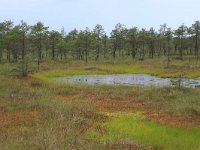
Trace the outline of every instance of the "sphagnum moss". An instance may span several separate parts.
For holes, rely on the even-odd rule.
[[[85,66],[78,63],[72,64],[55,64],[48,68],[47,71],[42,71],[32,75],[27,78],[21,78],[6,76],[4,72],[7,67],[1,66],[5,69],[1,69],[0,82],[0,104],[1,112],[0,119],[1,123],[0,134],[0,147],[3,149],[91,149],[108,149],[117,145],[123,149],[127,140],[133,144],[145,145],[144,147],[140,147],[140,149],[150,146],[150,147],[168,149],[199,149],[199,129],[183,129],[171,127],[139,118],[133,119],[135,117],[127,116],[127,112],[118,116],[119,115],[109,116],[102,123],[101,116],[99,121],[95,119],[94,115],[84,115],[88,113],[93,114],[99,113],[108,116],[104,109],[99,108],[92,103],[90,104],[87,100],[93,96],[93,100],[98,100],[102,102],[106,102],[110,105],[113,100],[122,100],[128,96],[127,102],[131,100],[131,96],[136,95],[137,101],[147,102],[152,109],[159,109],[165,112],[171,112],[176,115],[195,117],[199,117],[199,99],[200,95],[199,89],[183,89],[179,90],[175,89],[159,88],[144,88],[120,86],[106,86],[102,85],[94,87],[76,84],[69,84],[57,83],[51,79],[55,77],[75,75],[92,74],[132,73],[144,73],[162,76],[174,77],[177,73],[175,69],[181,69],[185,66],[184,62],[176,63],[178,68],[165,68],[163,64],[159,61],[159,65],[148,61],[148,63],[124,64],[120,62],[108,65],[103,63],[89,65]],[[105,129],[103,133],[91,139],[87,131],[97,131],[99,125],[101,129]],[[189,68],[187,75],[189,77],[196,77],[200,75],[197,69]],[[114,107],[115,114],[119,113]],[[117,139],[118,143],[112,142]],[[105,141],[101,143],[102,137]],[[137,110],[132,110],[134,114]]]

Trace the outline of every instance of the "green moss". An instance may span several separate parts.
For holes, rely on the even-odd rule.
[[[200,130],[198,129],[185,129],[175,128],[169,127],[152,122],[143,120],[137,116],[138,117],[132,116],[128,116],[124,115],[119,117],[115,117],[105,124],[107,125],[108,131],[104,136],[99,139],[101,139],[105,141],[113,141],[121,139],[129,139],[135,141],[140,144],[153,147],[162,148],[165,150],[197,150],[200,146]]]

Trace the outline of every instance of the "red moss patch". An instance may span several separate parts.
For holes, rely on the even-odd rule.
[[[152,104],[139,100],[137,94],[133,94],[127,95],[123,97],[113,97],[110,95],[100,94],[102,95],[97,95],[94,93],[90,92],[86,94],[84,98],[86,102],[91,103],[97,107],[104,111],[113,112],[119,111],[122,112],[129,112],[134,110],[135,109],[141,111],[144,115],[147,120],[152,120],[158,122],[162,124],[169,125],[173,127],[189,128],[194,127],[200,128],[200,119],[199,117],[193,118],[195,117],[190,117],[176,116],[167,112],[163,112],[157,109],[154,109],[154,107]]]
[[[0,127],[1,131],[0,136],[4,138],[5,140],[8,135],[8,129],[11,128],[21,126],[28,126],[32,120],[32,119],[36,117],[37,114],[38,116],[38,112],[36,112],[28,110],[22,110],[24,111],[10,112],[4,112],[0,111]]]

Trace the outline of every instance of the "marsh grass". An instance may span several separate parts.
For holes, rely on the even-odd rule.
[[[196,89],[184,88],[180,89],[174,88],[162,88],[150,87],[146,87],[139,91],[140,98],[144,101],[147,101],[153,104],[155,108],[160,109],[165,111],[170,112],[176,115],[182,115],[187,116],[198,117],[199,119],[200,113],[200,103],[199,99],[200,95],[200,89]]]
[[[0,106],[1,110],[0,121],[0,145],[1,149],[80,149],[86,149],[94,144],[91,142],[87,144],[86,138],[84,134],[84,130],[91,127],[94,121],[90,118],[85,118],[83,114],[91,113],[95,115],[97,113],[92,107],[85,103],[80,104],[78,99],[73,101],[69,100],[64,102],[63,95],[67,96],[71,93],[75,93],[77,89],[76,87],[73,88],[59,84],[53,83],[51,84],[41,81],[29,78],[24,79],[14,78],[16,77],[9,78],[1,76],[1,83],[0,85],[1,89],[6,89],[0,91]],[[82,128],[83,130],[78,130]],[[85,124],[82,122],[86,122]]]
[[[195,117],[199,117],[200,108],[199,99],[200,95],[199,89],[185,89],[157,88],[151,87],[147,88],[139,87],[115,86],[103,85],[93,86],[69,83],[62,83],[52,80],[56,77],[91,74],[105,74],[128,73],[145,73],[160,76],[166,76],[173,77],[181,71],[185,67],[187,63],[177,61],[175,67],[168,68],[159,60],[155,63],[150,60],[141,63],[135,62],[99,62],[86,65],[81,62],[52,63],[48,64],[42,63],[41,70],[25,78],[20,78],[9,74],[10,70],[10,65],[5,64],[0,66],[0,149],[7,149],[70,149],[131,149],[148,149],[149,146],[155,149],[163,148],[164,149],[199,149],[199,129],[183,129],[175,128],[145,120],[141,115],[135,117],[135,109],[130,111],[134,114],[126,115],[130,113],[120,114],[117,110],[114,115],[104,111],[100,108],[96,107],[93,103],[88,103],[91,95],[95,99],[105,102],[111,105],[113,100],[122,101],[127,97],[131,100],[134,95],[137,100],[149,103],[152,110],[157,109],[177,115]],[[193,68],[188,68],[188,77],[196,77],[200,75],[197,65]]]

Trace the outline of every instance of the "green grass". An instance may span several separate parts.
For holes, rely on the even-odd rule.
[[[129,139],[134,141],[137,143],[148,146],[152,146],[155,148],[161,148],[165,150],[198,150],[200,147],[200,130],[196,129],[182,129],[169,127],[152,122],[143,120],[139,117],[122,115],[123,116],[113,118],[108,122],[104,125],[108,128],[108,132],[102,137],[101,137],[103,140],[112,142],[121,139]]]

